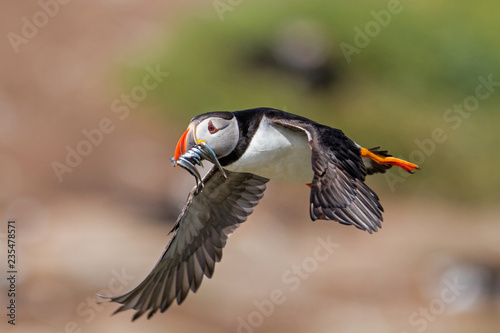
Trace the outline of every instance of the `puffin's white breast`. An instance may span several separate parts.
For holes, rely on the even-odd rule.
[[[271,179],[287,182],[298,183],[310,183],[313,177],[313,173],[311,165],[311,151],[306,133],[301,131],[289,129],[276,124],[264,117],[261,122],[245,153],[235,162],[225,168],[231,171],[240,172],[247,172]]]

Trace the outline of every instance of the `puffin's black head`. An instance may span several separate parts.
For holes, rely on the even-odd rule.
[[[233,113],[229,112],[210,112],[196,116],[192,119],[187,129],[178,141],[175,151],[174,160],[177,161],[179,157],[192,147],[200,142],[204,142],[212,148],[218,158],[226,156],[232,152],[238,143],[239,137],[239,130],[237,120]]]

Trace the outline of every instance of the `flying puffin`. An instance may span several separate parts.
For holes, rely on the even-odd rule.
[[[263,195],[267,182],[271,179],[287,182],[307,184],[310,188],[310,216],[312,220],[322,219],[335,221],[373,233],[381,227],[383,209],[376,194],[364,182],[366,175],[384,172],[394,164],[409,172],[419,169],[417,165],[391,156],[378,148],[368,149],[362,147],[347,137],[341,130],[325,126],[303,117],[272,108],[258,108],[232,112],[210,112],[194,117],[177,144],[173,160],[175,165],[191,149],[201,143],[208,145],[216,156],[215,164],[202,180],[204,187],[196,186],[190,193],[186,204],[171,231],[173,235],[163,254],[151,272],[137,287],[120,296],[100,296],[123,305],[115,313],[129,309],[136,310],[133,321],[148,311],[148,319],[159,310],[163,313],[175,299],[180,305],[191,289],[195,293],[201,284],[203,276],[212,277],[215,264],[221,260],[223,248],[232,232],[247,219]]]

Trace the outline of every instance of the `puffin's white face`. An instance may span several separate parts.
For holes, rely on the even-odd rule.
[[[183,154],[192,147],[200,142],[204,142],[210,146],[218,158],[221,158],[228,155],[233,151],[237,144],[239,139],[239,130],[237,121],[233,114],[229,112],[210,112],[193,118],[187,130],[181,137],[177,145],[174,157],[175,161]]]
[[[232,152],[238,143],[239,137],[239,131],[235,116],[231,120],[213,116],[205,119],[195,126],[194,142],[198,143],[202,141],[206,142],[214,151],[217,157],[220,158],[226,156]]]

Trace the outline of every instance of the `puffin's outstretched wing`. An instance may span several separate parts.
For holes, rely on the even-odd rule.
[[[320,135],[315,137],[310,144],[312,148],[312,164],[314,175],[311,185],[310,208],[311,219],[327,219],[336,220],[342,224],[353,225],[360,229],[365,230],[371,233],[381,227],[383,209],[376,194],[364,182],[366,174],[366,169],[361,157],[359,148],[339,130],[321,127],[319,131]],[[342,141],[346,144],[337,144]]]
[[[268,179],[248,173],[227,172],[227,180],[215,166],[204,178],[205,188],[197,193],[195,188],[191,191],[186,204],[172,230],[173,236],[160,259],[145,280],[132,290],[120,296],[101,296],[115,302],[123,304],[115,313],[129,309],[137,310],[132,320],[139,318],[144,312],[149,311],[148,318],[158,311],[164,312],[176,298],[179,305],[186,297],[190,289],[194,292],[199,288],[204,274],[211,279],[214,269],[215,263],[220,261],[222,256],[222,249],[225,245],[228,237],[253,211],[253,207],[257,205],[263,195]]]
[[[319,124],[298,116],[292,117],[273,117],[272,113],[268,116],[274,123],[291,129],[303,131],[307,134],[312,153],[312,167],[314,174],[311,184],[310,205],[310,215],[312,220],[322,219],[335,220],[343,224],[353,225],[360,229],[365,230],[371,233],[381,227],[382,215],[383,210],[378,197],[364,182],[367,172],[360,153],[360,147],[344,135],[343,131]]]

